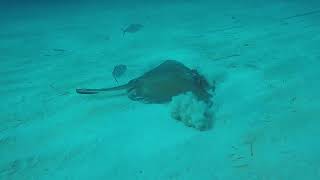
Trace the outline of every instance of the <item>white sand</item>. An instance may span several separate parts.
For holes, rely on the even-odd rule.
[[[192,180],[205,179],[267,179],[320,179],[320,130],[320,94],[320,33],[320,12],[298,17],[286,18],[320,9],[316,1],[305,3],[301,1],[246,1],[235,3],[228,2],[220,3],[167,2],[163,3],[129,3],[55,4],[28,4],[10,8],[2,7],[0,37],[0,81],[1,85],[0,126],[0,179],[109,179],[166,179]],[[113,66],[117,64],[128,64],[128,70],[125,77],[120,79],[121,84],[140,75],[166,59],[176,59],[205,73],[211,81],[216,81],[214,127],[208,131],[200,132],[171,119],[169,105],[153,105],[130,101],[126,96],[111,97],[111,95],[81,96],[73,91],[79,87],[99,87],[116,85],[111,75]],[[141,23],[145,27],[139,32],[122,37],[121,29],[129,23]]]

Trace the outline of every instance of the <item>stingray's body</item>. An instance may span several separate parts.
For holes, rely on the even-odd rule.
[[[128,82],[127,84],[115,87],[110,88],[92,89],[77,89],[77,93],[84,94],[94,94],[107,91],[126,90],[129,98],[133,100],[141,101],[147,103],[165,103],[170,101],[172,97],[190,91],[200,100],[207,102],[211,101],[210,100],[210,95],[207,91],[209,87],[208,83],[204,77],[198,74],[196,70],[192,70],[188,68],[181,63],[173,60],[167,60],[158,66],[139,77]]]

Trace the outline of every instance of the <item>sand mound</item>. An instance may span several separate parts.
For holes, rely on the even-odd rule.
[[[211,127],[213,114],[212,108],[211,108],[205,103],[201,101],[197,100],[197,98],[190,92],[185,94],[184,94],[174,97],[171,103],[170,102],[171,117],[183,123],[187,126],[192,127],[199,130],[207,130]]]

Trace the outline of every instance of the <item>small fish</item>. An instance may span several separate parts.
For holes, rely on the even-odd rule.
[[[130,24],[130,25],[123,29],[123,35],[124,37],[125,33],[135,33],[139,31],[143,28],[143,25],[139,24]]]
[[[118,78],[123,75],[126,71],[127,70],[127,66],[122,64],[118,64],[120,65],[116,65],[113,70],[112,75],[113,77],[116,81],[118,83],[117,77]]]

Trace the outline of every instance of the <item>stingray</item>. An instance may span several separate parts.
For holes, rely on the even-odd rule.
[[[143,25],[139,24],[131,24],[124,29],[123,30],[123,35],[124,37],[125,33],[135,33],[139,31],[140,31],[141,28],[143,28]]]
[[[107,88],[93,89],[76,89],[76,92],[80,94],[95,94],[104,92],[122,90],[126,90],[128,96],[131,100],[144,102],[145,103],[156,103],[158,104],[170,102],[173,97],[190,91],[200,100],[209,103],[211,96],[208,90],[213,87],[210,87],[208,81],[194,69],[190,69],[181,63],[177,61],[173,60],[167,60],[156,67],[145,73],[141,76],[134,79],[130,81],[126,84],[114,87]]]

